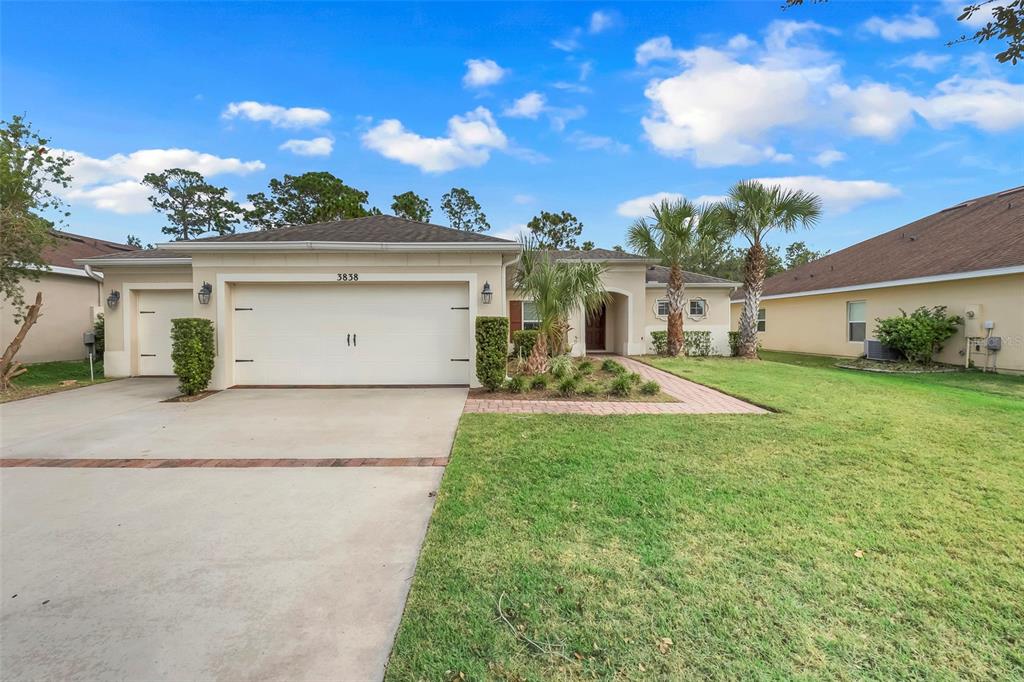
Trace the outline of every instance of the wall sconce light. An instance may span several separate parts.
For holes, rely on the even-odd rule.
[[[493,292],[490,284],[486,280],[481,292],[481,299],[483,304],[488,304],[492,301]]]
[[[204,281],[197,295],[199,303],[205,305],[209,303],[212,291],[212,285],[209,283]]]
[[[116,308],[119,302],[121,296],[119,291],[112,289],[106,300],[108,308],[112,310]]]

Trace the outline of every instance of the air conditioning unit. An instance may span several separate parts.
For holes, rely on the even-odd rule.
[[[880,341],[868,339],[865,342],[865,355],[867,359],[879,361],[898,361],[902,359],[902,354],[897,350],[884,345]]]

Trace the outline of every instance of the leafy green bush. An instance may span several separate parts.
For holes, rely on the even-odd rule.
[[[645,395],[656,395],[660,392],[661,388],[659,384],[655,381],[651,380],[643,383],[640,386],[640,392]]]
[[[634,372],[632,373],[627,373],[622,376],[626,376],[633,385],[638,385],[642,382],[642,378],[640,374]]]
[[[579,394],[585,396],[594,396],[600,394],[600,385],[594,382],[584,382],[579,388]]]
[[[574,373],[574,364],[572,358],[567,355],[560,355],[552,358],[550,362],[550,372],[556,379],[562,379]]]
[[[95,341],[94,348],[94,358],[98,361],[102,361],[105,349],[105,325],[104,314],[99,313],[93,325]]]
[[[657,355],[666,355],[668,348],[667,331],[655,331],[651,333],[652,345]]]
[[[608,389],[610,394],[622,397],[629,396],[633,389],[634,383],[627,374],[621,374],[612,381]]]
[[[574,375],[566,375],[559,383],[557,389],[560,394],[567,397],[574,395],[578,393],[579,385],[579,378]]]
[[[496,316],[481,316],[476,319],[476,375],[482,385],[491,390],[497,390],[504,384],[507,372],[507,344],[509,324],[508,318]]]
[[[586,360],[579,363],[576,368],[577,373],[581,376],[587,376],[593,373],[594,369],[594,363]]]
[[[527,387],[527,380],[524,376],[516,375],[507,380],[505,388],[511,393],[523,393]]]
[[[728,342],[731,356],[737,356],[739,352],[740,334],[738,331],[728,331]]]
[[[602,370],[608,372],[615,374],[622,374],[626,372],[626,368],[615,360],[611,359],[607,359],[602,362]]]
[[[684,331],[684,341],[685,351],[688,356],[705,357],[710,356],[712,351],[712,339],[711,332],[706,330],[696,330],[694,331]]]
[[[525,358],[529,357],[537,340],[538,331],[534,329],[528,330],[518,330],[512,333],[511,341],[513,345],[512,354],[514,357]]]
[[[531,379],[530,385],[533,390],[545,390],[548,386],[548,380],[546,376],[542,375],[536,375]]]
[[[179,380],[179,390],[186,395],[195,395],[207,389],[211,379],[214,365],[215,350],[213,321],[203,318],[180,318],[172,320],[172,347],[171,356],[174,372]]]
[[[904,310],[900,309],[901,315],[884,319],[876,318],[875,335],[884,345],[900,351],[909,361],[922,364],[931,361],[934,354],[941,350],[943,343],[956,333],[957,327],[963,324],[963,320],[959,315],[946,315],[946,306],[937,306],[932,308],[920,307],[908,315]]]

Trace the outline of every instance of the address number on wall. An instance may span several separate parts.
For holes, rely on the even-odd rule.
[[[344,282],[355,282],[359,280],[359,276],[358,273],[337,273],[337,280]]]

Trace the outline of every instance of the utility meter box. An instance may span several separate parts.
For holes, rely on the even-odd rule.
[[[83,344],[90,347],[95,345],[95,331],[88,331],[83,333]]]
[[[987,350],[992,351],[997,351],[1001,350],[1001,337],[997,336],[987,337],[986,346]]]
[[[967,338],[984,336],[982,329],[982,304],[966,304],[964,311],[964,333]]]

